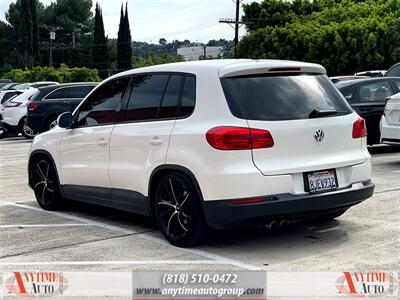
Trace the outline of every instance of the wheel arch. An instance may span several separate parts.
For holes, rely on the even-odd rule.
[[[161,165],[154,169],[150,176],[149,181],[148,191],[149,207],[149,211],[153,217],[155,215],[154,212],[155,207],[154,202],[154,196],[156,189],[157,185],[164,175],[173,172],[177,172],[182,174],[188,177],[194,185],[199,197],[202,204],[203,200],[203,197],[200,186],[195,176],[188,168],[178,165]]]
[[[28,162],[28,167],[27,165],[28,171],[28,178],[29,186],[32,187],[32,182],[31,173],[32,163],[36,158],[40,156],[44,156],[49,159],[53,166],[54,167],[58,182],[60,184],[60,180],[56,163],[52,156],[48,151],[39,149],[41,150],[35,150],[30,154]],[[62,194],[62,189],[60,185],[60,189],[60,190]]]

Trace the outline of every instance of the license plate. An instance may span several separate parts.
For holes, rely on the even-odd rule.
[[[336,170],[324,170],[326,171],[321,171],[306,173],[305,175],[306,191],[312,193],[324,192],[329,191],[336,190],[338,187],[336,172]]]

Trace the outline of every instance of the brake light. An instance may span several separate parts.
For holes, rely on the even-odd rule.
[[[271,148],[274,146],[274,142],[272,136],[269,131],[258,129],[247,128],[241,127],[217,127],[207,131],[206,138],[209,144],[214,148],[220,150],[246,150],[266,148]]]
[[[363,138],[367,136],[367,132],[365,120],[363,118],[359,118],[353,125],[353,131],[352,135],[353,139]]]
[[[4,104],[4,108],[9,108],[18,107],[23,104],[20,102],[15,102],[9,101],[5,103]]]
[[[39,108],[39,104],[35,103],[30,103],[28,106],[28,111],[29,111],[33,112],[38,110]]]
[[[383,113],[386,118],[386,108],[388,103],[391,99],[391,97],[387,97],[385,100],[385,104],[384,113]]]

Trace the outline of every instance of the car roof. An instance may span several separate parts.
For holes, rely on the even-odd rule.
[[[326,70],[321,65],[303,62],[280,60],[263,60],[241,59],[221,59],[217,60],[209,60],[197,61],[183,62],[159,65],[135,69],[123,72],[110,77],[108,80],[124,76],[143,73],[160,72],[175,72],[188,73],[197,75],[205,71],[210,72],[214,72],[220,76],[218,77],[225,77],[245,75],[256,74],[262,74],[274,72],[285,73],[289,73],[294,72],[293,68],[300,69],[296,72],[304,72],[311,73],[326,74]],[[279,68],[280,70],[275,70]]]
[[[99,84],[95,82],[77,82],[75,83],[65,83],[57,85],[46,86],[38,88],[40,91],[45,90],[57,89],[65,87],[83,86],[96,86]]]

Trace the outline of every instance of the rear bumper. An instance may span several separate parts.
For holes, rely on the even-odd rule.
[[[293,220],[316,216],[326,213],[347,209],[371,197],[375,189],[375,185],[371,183],[357,183],[346,189],[327,193],[310,195],[299,195],[285,194],[269,196],[267,201],[262,203],[237,205],[233,204],[229,201],[204,201],[203,205],[206,219],[209,226],[216,229],[223,229],[230,228],[249,223],[262,223],[271,220]]]

